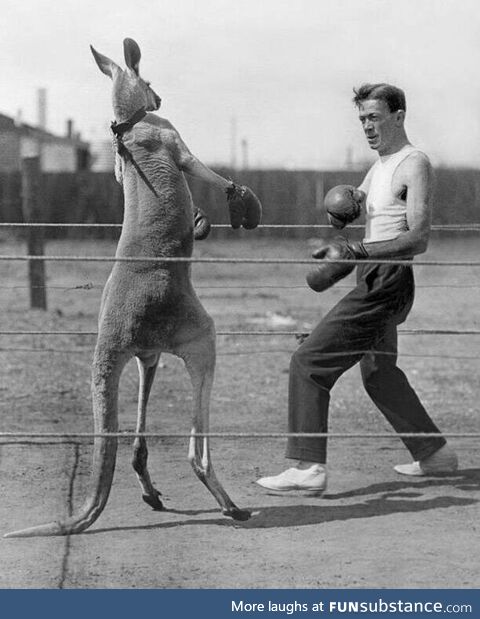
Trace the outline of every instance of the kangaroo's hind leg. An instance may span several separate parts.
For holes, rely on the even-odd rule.
[[[142,499],[155,510],[163,510],[163,505],[159,498],[161,494],[153,485],[147,467],[148,450],[145,437],[136,437],[134,443],[134,451],[132,463],[142,490]],[[136,433],[144,433],[146,429],[146,412],[148,400],[158,364],[160,356],[158,353],[147,357],[137,357],[137,361],[139,373],[139,382],[138,409]]]
[[[239,509],[232,501],[218,480],[212,466],[209,445],[209,438],[197,434],[204,434],[209,432],[209,412],[211,391],[213,383],[215,364],[215,336],[213,324],[210,329],[205,329],[198,339],[191,341],[176,353],[183,358],[191,378],[193,389],[193,412],[192,426],[188,457],[195,473],[213,495],[221,507],[224,515],[229,516],[236,520],[246,520],[250,518],[250,511]]]

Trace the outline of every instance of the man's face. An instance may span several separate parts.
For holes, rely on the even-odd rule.
[[[390,112],[388,104],[382,100],[372,99],[368,99],[360,103],[359,110],[359,117],[370,148],[377,151],[380,155],[389,153],[391,148],[394,147],[397,136],[399,131],[403,125],[404,111]]]

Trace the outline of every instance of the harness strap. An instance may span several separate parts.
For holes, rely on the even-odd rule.
[[[141,108],[134,113],[130,119],[121,123],[117,123],[117,121],[112,121],[111,126],[111,130],[114,136],[118,154],[127,161],[130,161],[141,178],[147,186],[158,199],[159,197],[157,191],[136,162],[132,154],[128,149],[123,142],[123,136],[125,132],[131,129],[146,116],[146,112],[144,108]]]
[[[136,124],[142,120],[146,115],[146,110],[142,107],[134,113],[130,119],[121,123],[117,123],[117,121],[112,121],[111,125],[111,129],[115,136],[121,138],[126,131],[131,129]]]

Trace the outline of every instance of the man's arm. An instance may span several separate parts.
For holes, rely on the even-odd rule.
[[[398,180],[407,188],[407,217],[408,231],[403,232],[394,240],[364,244],[369,258],[382,258],[391,259],[407,257],[420,254],[426,251],[430,232],[432,201],[434,182],[433,169],[427,157],[419,153],[414,153],[403,162],[398,172]]]

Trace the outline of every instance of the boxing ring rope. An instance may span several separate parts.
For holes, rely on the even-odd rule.
[[[397,353],[373,350],[357,350],[349,353],[358,355],[373,354],[387,356],[397,356],[413,358],[432,358],[439,359],[476,360],[480,358],[476,355],[465,355],[413,353]],[[240,331],[227,331],[216,331],[216,336],[253,336],[257,337],[282,336],[293,336],[297,339],[307,337],[310,333],[303,331],[268,331],[262,330]],[[15,336],[96,336],[97,331],[37,331],[15,330],[0,330],[0,335]],[[399,329],[399,335],[467,335],[472,336],[480,335],[480,330],[424,329]],[[71,349],[62,348],[62,349],[40,347],[34,348],[28,348],[0,347],[0,352],[49,353],[91,353],[91,347],[78,347]],[[294,351],[287,349],[268,349],[266,350],[249,350],[245,351],[237,350],[230,352],[217,352],[217,356],[229,356],[290,353]],[[344,355],[346,352],[338,351],[339,352],[324,353],[324,357],[330,358]]]
[[[306,288],[304,284],[292,285],[276,285],[260,284],[238,285],[221,285],[195,284],[195,290],[199,289],[206,290],[210,289],[231,290],[274,289],[284,290],[288,289],[303,290]],[[36,288],[43,288],[51,290],[73,291],[78,290],[103,290],[105,285],[89,283],[72,286],[57,286],[53,285],[37,286],[15,285],[0,285],[0,289],[9,290],[16,290]],[[449,284],[416,284],[416,289],[422,289],[443,288],[447,285],[449,288],[464,289],[473,289],[480,288],[480,284]],[[354,286],[350,285],[335,284],[335,289],[349,289]]]
[[[393,432],[350,433],[338,432],[314,433],[270,432],[219,432],[195,433],[195,437],[222,438],[234,439],[239,438],[268,438],[281,439],[289,437],[296,438],[337,438],[341,439],[390,438],[404,437],[413,438],[437,437],[460,438],[480,438],[480,433],[445,432],[437,433],[399,433]],[[45,439],[50,438],[86,439],[91,438],[161,438],[176,439],[191,438],[191,433],[184,432],[176,433],[142,432],[144,433],[128,432],[96,433],[92,432],[14,432],[0,432],[0,444],[3,439],[16,438],[20,439],[27,438]]]
[[[20,228],[31,227],[54,228],[77,228],[81,229],[108,228],[122,228],[122,223],[68,223],[14,222],[1,222],[0,228]],[[256,229],[332,229],[331,224],[260,224]],[[474,224],[434,224],[429,228],[433,231],[480,231],[480,223]],[[231,229],[231,224],[212,224],[211,229]],[[349,229],[364,229],[364,226],[360,224],[349,224]]]
[[[173,257],[141,257],[45,255],[0,255],[0,261],[110,262],[145,262],[164,263],[177,262],[200,263],[241,264],[267,264],[318,265],[319,261],[313,259],[249,258]],[[349,433],[337,432],[315,433],[261,432],[209,432],[196,435],[202,437],[234,439],[239,438],[278,438],[299,437],[310,438],[319,437],[345,439],[386,438],[408,437],[415,438],[440,436],[451,438],[480,438],[480,432],[404,433],[383,432],[369,433]],[[0,432],[0,445],[9,439],[14,439],[14,444],[28,443],[25,439],[91,439],[96,437],[133,439],[137,437],[182,439],[191,437],[190,433],[127,432],[105,433],[83,432],[30,432]],[[480,262],[459,261],[399,260],[373,259],[357,260],[329,260],[327,262],[345,264],[379,264],[425,266],[480,267]],[[20,228],[31,227],[54,228],[121,228],[123,224],[64,224],[42,223],[0,223],[0,228]],[[46,331],[0,330],[0,335],[15,336],[96,336],[96,331]],[[403,329],[398,332],[403,335],[480,335],[480,329]],[[218,331],[217,336],[288,336],[303,337],[309,334],[303,331],[274,331],[253,330],[249,331]],[[63,349],[31,348],[0,348],[0,352],[57,352],[61,353],[84,352],[91,352],[90,348]],[[329,225],[317,224],[273,225],[265,224],[258,227],[269,229],[332,229]],[[480,224],[453,225],[433,225],[430,230],[447,231],[480,231]],[[410,357],[477,360],[478,356],[450,355],[400,354],[400,356]],[[229,354],[278,353],[291,353],[291,350],[269,350],[265,351],[235,351]],[[305,288],[305,285],[291,286],[254,286],[238,286],[238,288]],[[72,287],[55,287],[65,290],[104,288],[90,284]],[[372,353],[390,355],[395,353],[367,350],[369,351],[354,351],[354,354]],[[448,287],[469,288],[476,288],[478,285],[448,285]],[[230,224],[213,224],[212,228],[230,228]],[[204,285],[203,288],[233,288],[233,286],[212,286]],[[337,356],[345,354],[345,352],[326,353],[325,356]],[[352,225],[348,228],[364,229],[363,225]],[[423,287],[443,287],[446,285],[438,284]],[[28,288],[25,286],[13,286],[9,288]],[[44,286],[49,289],[55,286]],[[350,288],[341,285],[337,287]]]
[[[277,265],[286,264],[292,265],[299,264],[314,266],[321,264],[322,260],[308,259],[262,258],[234,258],[206,257],[182,257],[120,256],[86,256],[64,255],[0,255],[0,261],[22,261],[85,262],[156,263],[204,263],[233,264],[273,264]],[[323,261],[334,264],[383,264],[399,266],[423,266],[480,267],[480,261],[441,261],[389,259],[380,259],[329,259]]]
[[[427,359],[425,358],[447,360],[466,360],[475,361],[480,359],[479,355],[431,354],[399,353],[395,353],[384,351],[377,351],[372,349],[370,350],[348,351],[352,354],[360,355],[371,354],[387,356],[395,356],[408,358]],[[0,347],[0,352],[40,353],[51,353],[68,354],[91,353],[93,349],[85,347],[83,348],[79,347],[71,349],[65,348],[60,349],[50,348],[26,348]],[[294,351],[290,349],[271,349],[269,350],[254,350],[217,352],[217,357],[237,356],[248,355],[290,354]],[[345,355],[345,352],[333,353],[323,353],[325,358]]]
[[[282,336],[306,336],[310,333],[303,331],[267,331],[263,330],[241,331],[230,331],[217,331],[215,335],[222,336],[273,336],[277,335]],[[480,329],[466,330],[438,329],[399,329],[398,332],[405,335],[480,335]],[[9,330],[0,330],[0,335],[39,335],[54,336],[58,335],[93,336],[97,335],[98,331],[41,331]]]

